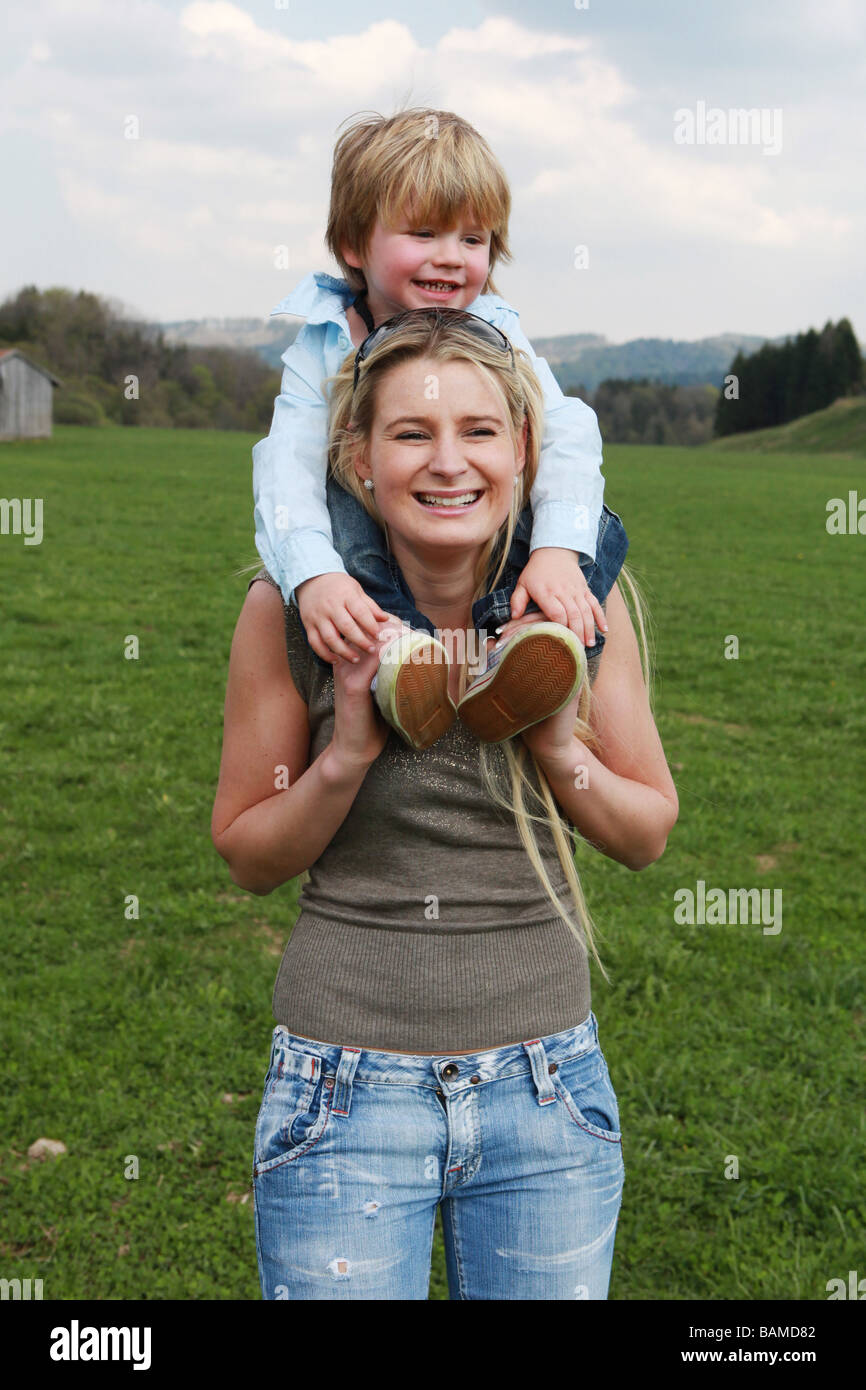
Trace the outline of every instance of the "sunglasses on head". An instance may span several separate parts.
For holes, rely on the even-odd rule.
[[[358,349],[354,362],[353,393],[357,389],[361,365],[371,352],[405,325],[415,322],[428,322],[432,325],[444,322],[458,324],[483,341],[493,345],[510,354],[512,370],[515,366],[513,348],[507,336],[487,321],[463,310],[432,307],[403,311],[375,328],[364,340]]]

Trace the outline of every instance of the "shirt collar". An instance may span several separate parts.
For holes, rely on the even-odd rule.
[[[310,272],[271,312],[271,316],[279,314],[290,314],[304,318],[311,324],[334,322],[346,327],[346,309],[356,293],[345,280],[322,272]]]
[[[486,318],[495,311],[505,309],[510,309],[510,305],[498,295],[493,293],[487,293],[478,295],[466,311]]]
[[[311,324],[334,322],[342,327],[346,327],[346,309],[357,293],[344,279],[322,272],[311,272],[271,311],[271,315],[288,314],[304,318]],[[487,318],[496,311],[511,308],[498,294],[479,294],[468,308],[468,312]]]

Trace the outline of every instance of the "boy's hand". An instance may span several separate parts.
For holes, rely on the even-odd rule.
[[[530,598],[539,606],[547,620],[567,625],[587,648],[595,645],[595,628],[607,633],[608,625],[601,605],[589,589],[580,567],[578,555],[576,551],[555,547],[540,547],[533,551],[513,593],[511,603],[512,620],[522,617]],[[506,637],[517,627],[512,621],[503,625],[500,636]]]
[[[332,664],[336,658],[343,658],[353,663],[361,661],[360,651],[379,654],[377,637],[382,623],[389,616],[368,596],[356,580],[343,572],[329,572],[312,578],[298,585],[295,592],[300,614],[310,645],[319,657]]]

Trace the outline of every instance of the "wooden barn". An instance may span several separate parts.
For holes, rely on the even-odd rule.
[[[16,349],[0,350],[0,440],[51,437],[52,430],[53,389],[62,384],[58,378],[44,368],[32,362]]]

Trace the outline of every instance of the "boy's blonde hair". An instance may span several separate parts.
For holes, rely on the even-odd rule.
[[[507,239],[511,199],[506,173],[484,140],[467,121],[452,112],[413,107],[386,118],[377,113],[355,119],[338,139],[334,150],[326,243],[350,286],[357,291],[367,289],[364,272],[345,263],[341,250],[345,244],[364,259],[377,221],[388,227],[410,211],[420,225],[432,222],[451,227],[465,212],[491,233],[489,271],[481,293],[497,293],[491,273],[498,262],[512,259]]]
[[[495,588],[505,564],[518,516],[529,496],[537,471],[544,424],[543,392],[528,355],[516,349],[512,368],[510,354],[470,332],[453,311],[444,310],[438,315],[424,311],[409,315],[362,363],[357,387],[353,394],[354,352],[327,383],[330,390],[329,435],[329,468],[336,480],[356,497],[388,536],[387,527],[376,505],[374,493],[365,488],[355,469],[355,460],[370,444],[377,388],[389,371],[406,362],[422,358],[433,362],[464,361],[476,366],[504,402],[515,447],[525,418],[528,422],[525,460],[507,519],[483,548],[475,569],[473,601]],[[594,930],[574,862],[575,845],[572,828],[560,811],[543,771],[519,736],[497,746],[479,743],[481,774],[490,798],[514,815],[520,837],[543,888],[557,912],[583,946],[591,951],[607,979],[594,939]],[[539,851],[534,824],[543,824],[552,834],[560,864],[577,910],[579,927],[551,884]],[[628,589],[639,633],[645,683],[650,690],[650,663],[642,597],[632,577],[623,565],[621,576]],[[581,691],[574,733],[592,749],[599,743],[589,721],[592,698],[588,679]],[[460,675],[459,697],[465,692],[469,672],[465,664]],[[536,781],[527,775],[527,762],[534,764]]]

